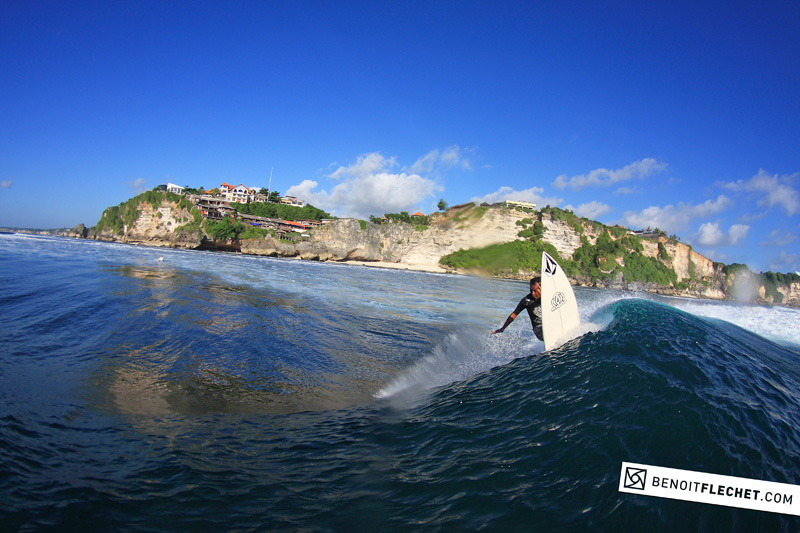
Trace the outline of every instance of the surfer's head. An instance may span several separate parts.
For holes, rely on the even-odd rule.
[[[530,290],[532,295],[537,298],[541,297],[541,276],[536,276],[530,280]]]

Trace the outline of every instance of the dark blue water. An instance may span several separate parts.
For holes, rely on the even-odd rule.
[[[288,530],[355,531],[414,530],[791,531],[800,529],[799,517],[618,493],[620,465],[626,461],[800,485],[800,313],[794,310],[683,300],[660,300],[604,291],[577,290],[586,334],[547,354],[521,318],[501,336],[485,335],[502,322],[525,291],[527,284],[242,256],[154,249],[63,239],[0,234],[0,530],[155,531]]]

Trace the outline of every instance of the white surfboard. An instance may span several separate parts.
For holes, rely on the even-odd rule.
[[[573,290],[566,275],[561,267],[547,252],[543,252],[542,259],[542,280],[541,287],[542,323],[545,349],[549,350],[562,344],[577,335],[580,320],[577,303]]]

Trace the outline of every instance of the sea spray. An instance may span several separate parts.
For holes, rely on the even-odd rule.
[[[471,330],[463,329],[448,334],[442,342],[434,347],[433,352],[405,370],[390,384],[376,394],[377,399],[394,395],[406,390],[417,388],[430,389],[463,380],[495,367],[504,365],[517,358],[537,354],[543,350],[543,344],[532,336],[525,336],[516,334],[492,335]]]

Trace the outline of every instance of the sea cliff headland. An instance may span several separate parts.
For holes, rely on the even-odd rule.
[[[30,232],[161,247],[226,251],[254,255],[352,263],[432,272],[474,274],[522,280],[539,272],[542,249],[556,256],[575,285],[681,296],[800,307],[800,276],[793,274],[754,273],[744,265],[727,265],[712,261],[676,239],[661,232],[638,232],[577,217],[569,211],[548,207],[537,209],[510,207],[504,204],[486,205],[466,204],[421,217],[375,219],[371,222],[353,219],[322,219],[323,212],[311,208],[317,219],[288,220],[250,215],[236,203],[212,208],[190,195],[184,196],[162,191],[151,191],[105,211],[97,225],[88,229],[82,224],[68,230]]]

